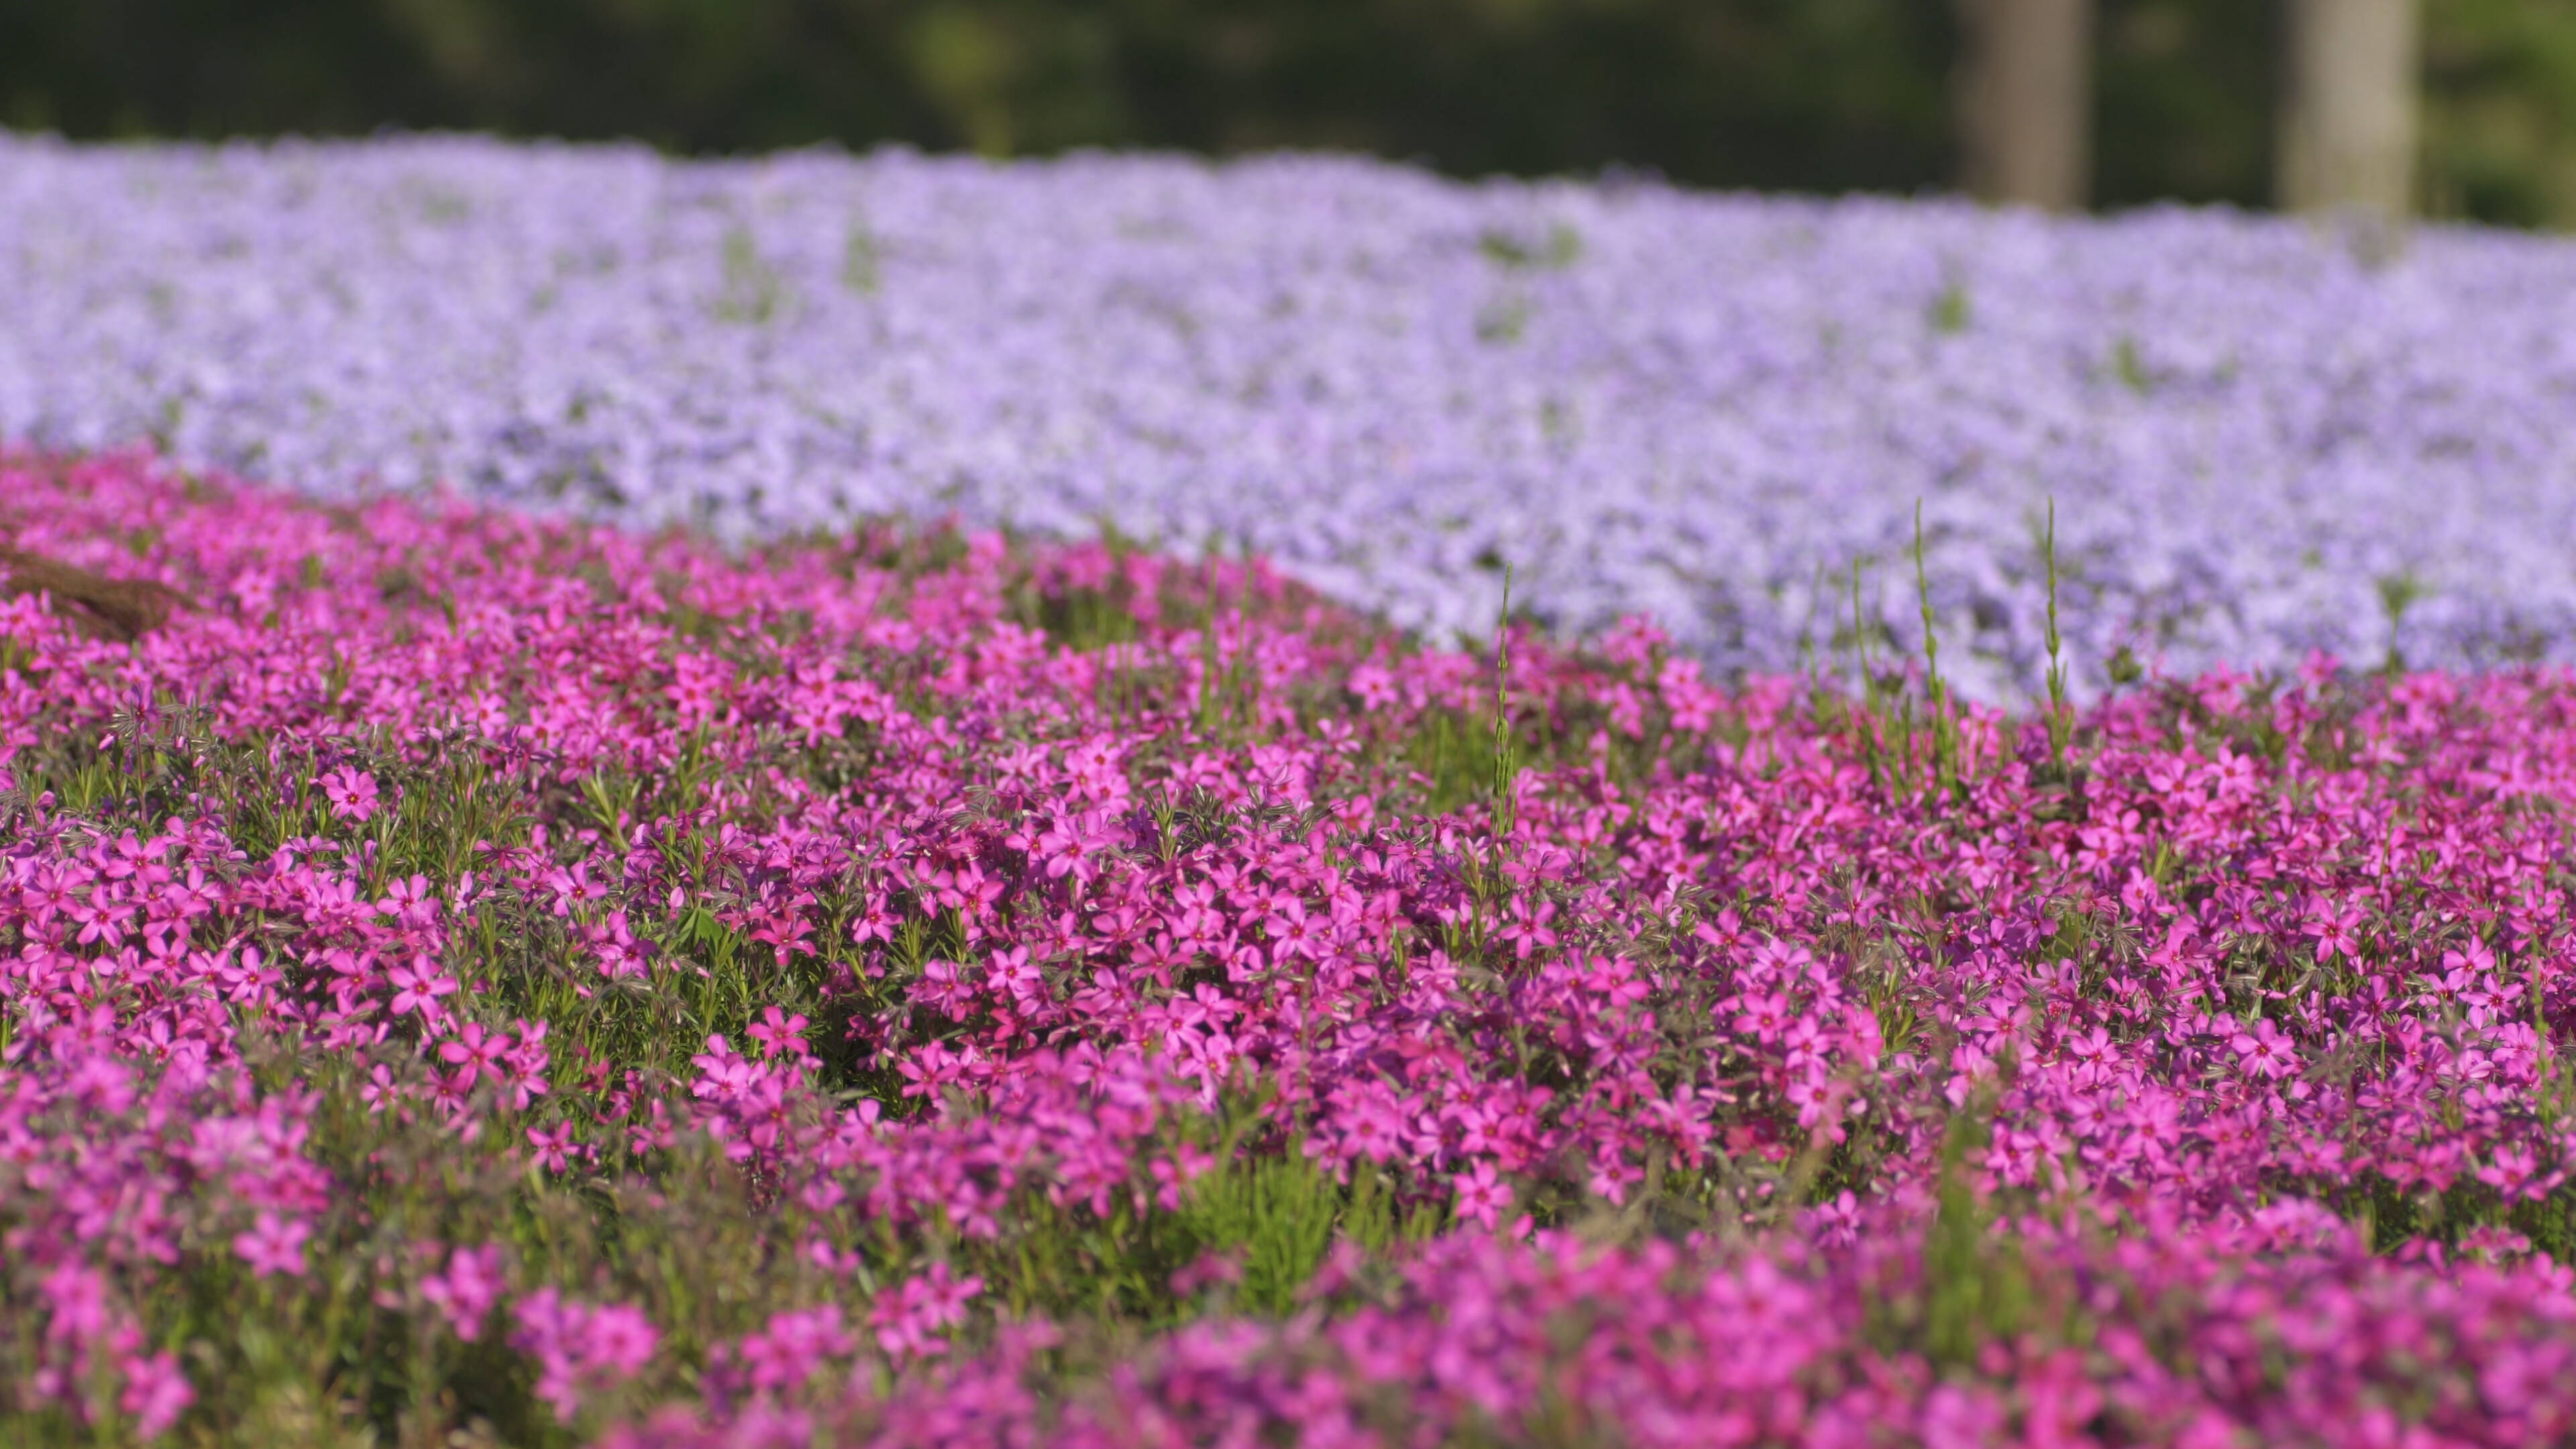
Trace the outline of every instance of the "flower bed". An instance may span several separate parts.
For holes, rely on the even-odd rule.
[[[2078,695],[2097,693],[2119,646],[2186,673],[2217,663],[2289,670],[2310,649],[2440,668],[2576,658],[2576,579],[2561,543],[2576,532],[2576,245],[2529,237],[2427,227],[2384,262],[2299,224],[2202,211],[2063,221],[1936,202],[1755,200],[1628,184],[1450,184],[1404,168],[1330,159],[1079,158],[1002,166],[897,153],[684,164],[639,151],[420,138],[342,145],[84,148],[0,136],[0,433],[84,449],[158,438],[170,453],[332,495],[450,481],[488,500],[765,538],[900,513],[1072,536],[1108,523],[1179,554],[1255,552],[1335,597],[1438,639],[1482,635],[1513,565],[1521,604],[1569,635],[1646,613],[1723,677],[1837,660],[1852,619],[1920,647],[1907,552],[1919,499],[1951,673],[1977,698],[2018,705],[2039,686],[2046,591],[2038,534],[2053,496]]]
[[[1768,676],[1722,692],[1652,627],[1632,620],[1577,649],[1515,633],[1469,654],[1422,647],[1260,567],[898,527],[747,552],[444,505],[320,506],[142,456],[0,462],[0,532],[57,580],[104,579],[170,606],[122,640],[42,588],[0,602],[0,1353],[13,1441],[204,1431],[222,1441],[608,1438],[624,1444],[1371,1442],[2528,1444],[2576,1433],[2576,1207],[2559,1039],[2576,1023],[2565,888],[2576,691],[2559,672],[2363,674],[2314,657],[2290,675],[2150,680],[2084,710],[2015,717]]]

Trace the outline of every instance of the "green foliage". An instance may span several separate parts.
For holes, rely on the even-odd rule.
[[[1991,1134],[1990,1109],[1953,1116],[1945,1135],[1937,1196],[1937,1212],[1925,1242],[1921,1342],[1924,1353],[1936,1366],[1965,1366],[1985,1344],[2010,1340],[2030,1326],[2035,1315],[2032,1284],[2012,1245],[1994,1234],[1992,1217],[1978,1199],[1970,1174],[1970,1160],[1981,1155]]]
[[[1495,639],[1495,673],[1491,760],[1491,785],[1495,822],[1494,834],[1498,850],[1511,834],[1515,823],[1515,791],[1521,767],[1515,747],[1511,721],[1510,688],[1510,602],[1512,575],[1507,566]]]
[[[882,245],[871,230],[862,222],[853,220],[845,243],[841,273],[842,284],[848,290],[861,296],[877,292],[882,284]]]
[[[1863,601],[1863,562],[1855,559],[1849,580],[1849,624],[1834,637],[1837,646],[1848,646],[1859,685],[1858,698],[1821,680],[1808,701],[1822,726],[1849,739],[1879,787],[1900,798],[1935,796],[1964,799],[1969,786],[1967,744],[1961,728],[1965,712],[1940,669],[1937,620],[1931,599],[1919,503],[1911,552],[1916,577],[1918,610],[1923,632],[1923,675],[1919,693],[1906,666],[1874,655],[1874,648],[1893,648],[1892,632],[1872,619]]]
[[[787,300],[783,277],[760,255],[754,235],[746,228],[737,226],[727,231],[722,244],[722,287],[712,310],[720,321],[758,326],[768,324],[778,315]]]
[[[2433,216],[2470,218],[2521,226],[2576,227],[2576,25],[2576,8],[2558,0],[2445,0],[2424,7],[2424,207]]]
[[[1472,721],[1454,711],[1437,708],[1425,711],[1416,727],[1401,742],[1397,752],[1413,773],[1422,777],[1424,790],[1421,808],[1427,813],[1443,814],[1451,812],[1479,796],[1484,782],[1479,780]]]
[[[1223,1162],[1204,1177],[1184,1210],[1183,1219],[1199,1242],[1219,1251],[1238,1250],[1242,1253],[1240,1304],[1253,1312],[1283,1317],[1293,1305],[1296,1293],[1313,1275],[1331,1244],[1340,1195],[1333,1181],[1293,1143],[1283,1154]]]
[[[2405,665],[2397,643],[2397,635],[2410,608],[2425,595],[2426,587],[2422,580],[2409,570],[2380,577],[2376,582],[2377,592],[2391,632],[2390,644],[2383,669],[2392,676],[2403,672]]]
[[[2072,732],[2074,716],[2067,692],[2067,670],[2061,659],[2062,641],[2058,619],[2059,572],[2054,543],[2054,497],[2048,503],[2041,543],[2047,591],[2047,606],[2043,639],[2050,660],[2045,678],[2048,695],[2046,725],[2049,740],[2051,769],[2062,776],[2066,766],[2066,751]]]
[[[1220,154],[1288,145],[1351,148],[1427,160],[1456,174],[1544,174],[1634,164],[1695,184],[1801,190],[1915,190],[1952,181],[1949,89],[1957,39],[1950,6],[1910,0],[1438,0],[1235,0],[1187,7],[1160,0],[888,0],[860,5],[827,0],[349,0],[205,0],[185,6],[21,6],[0,12],[0,124],[89,136],[367,133],[384,124],[601,138],[632,136],[688,153],[895,140],[998,154],[1047,153],[1087,145],[1178,147]],[[2117,208],[2168,198],[2259,206],[2271,200],[2279,7],[2232,0],[2101,0],[2096,53],[2096,203]],[[2576,226],[2576,8],[2557,0],[2447,0],[2424,8],[2423,201],[2429,213],[2525,226]],[[1581,239],[1563,230],[1538,239],[1497,233],[1481,244],[1507,271],[1571,264]],[[862,294],[880,285],[874,241],[853,227],[842,281]],[[455,197],[429,196],[430,215],[456,215]]]
[[[1957,708],[1939,668],[1937,627],[1929,590],[1922,531],[1920,500],[1915,510],[1914,555],[1925,650],[1925,694],[1930,734],[1929,747],[1933,789],[1945,792],[1962,784]]]
[[[2097,205],[2119,208],[2172,198],[2255,207],[2269,205],[2273,191],[2273,135],[2277,80],[2281,72],[2278,4],[2232,0],[2099,0],[2096,55],[2094,188]]]
[[[2117,340],[2113,350],[2113,371],[2118,380],[2133,393],[2144,396],[2153,390],[2153,380],[2146,368],[2134,338],[2124,335]]]
[[[1885,0],[1819,5],[1788,0],[1640,0],[1612,6],[1581,0],[1236,0],[1188,7],[1161,0],[894,0],[858,5],[829,0],[516,0],[208,0],[182,7],[20,6],[0,16],[0,123],[90,136],[367,133],[384,124],[640,139],[700,154],[837,141],[857,148],[888,140],[1006,155],[1120,144],[1231,152],[1300,144],[1423,158],[1458,174],[1561,172],[1626,162],[1699,183],[1809,189],[1911,189],[1950,170],[1945,123],[1951,26],[1944,6]],[[1556,236],[1512,244],[1508,265],[1565,265],[1575,246]]]
[[[1579,230],[1568,224],[1560,222],[1551,226],[1543,240],[1535,242],[1520,235],[1498,229],[1485,231],[1479,238],[1479,249],[1487,257],[1506,269],[1559,269],[1572,265],[1582,254],[1582,239]]]
[[[1307,1152],[1302,1138],[1291,1134],[1268,1151],[1245,1151],[1246,1138],[1260,1130],[1266,1098],[1230,1098],[1222,1109],[1227,1131],[1216,1147],[1215,1162],[1190,1187],[1176,1220],[1189,1252],[1226,1259],[1239,1276],[1232,1297],[1235,1308],[1278,1318],[1288,1315],[1338,1239],[1363,1252],[1381,1255],[1430,1236],[1444,1225],[1446,1214],[1435,1202],[1402,1203],[1396,1188],[1366,1161],[1355,1165],[1347,1187]]]
[[[2348,1209],[2374,1251],[2391,1254],[2412,1243],[2431,1243],[2455,1251],[2472,1231],[2498,1228],[2527,1238],[2533,1248],[2564,1264],[2576,1250],[2576,1189],[2561,1185],[2538,1198],[2508,1198],[2489,1185],[2465,1176],[2443,1192],[2406,1192],[2385,1178],[2374,1178],[2369,1193],[2353,1198]]]
[[[1508,345],[1520,341],[1527,331],[1531,315],[1531,305],[1525,297],[1515,295],[1504,297],[1480,309],[1475,322],[1476,335],[1480,341],[1496,345]]]

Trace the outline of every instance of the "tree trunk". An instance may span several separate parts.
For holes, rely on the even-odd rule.
[[[2359,211],[2394,221],[2412,210],[2416,163],[2419,20],[2416,0],[2288,0],[2287,66],[2278,134],[2278,200],[2285,209],[2304,211]]]
[[[2063,210],[2082,208],[2088,198],[2091,178],[2093,0],[1956,0],[1964,45],[1954,93],[1966,189],[1983,200]]]

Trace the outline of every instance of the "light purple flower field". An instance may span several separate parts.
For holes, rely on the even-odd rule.
[[[1720,668],[1834,665],[1847,645],[1857,562],[1861,612],[1906,647],[1919,636],[1909,545],[1920,500],[1946,664],[1973,696],[2027,700],[2043,669],[2040,519],[2053,497],[2076,692],[2091,693],[2119,644],[2180,673],[2214,661],[2283,668],[2311,650],[2445,667],[2576,655],[2576,245],[2433,227],[2375,265],[2335,234],[2213,211],[2062,222],[1941,202],[1767,200],[1579,183],[1462,185],[1359,160],[1076,157],[1047,164],[811,153],[729,164],[667,162],[644,151],[419,138],[333,146],[88,148],[0,138],[0,435],[83,448],[155,436],[182,459],[249,470],[325,494],[446,479],[481,497],[647,523],[694,520],[739,537],[835,527],[863,514],[938,514],[1073,534],[1107,523],[1178,553],[1251,548],[1330,593],[1438,638],[1490,629],[1508,562],[1518,604],[1571,633],[1644,611]]]

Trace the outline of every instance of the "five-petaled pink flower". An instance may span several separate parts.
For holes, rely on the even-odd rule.
[[[348,822],[362,824],[370,820],[378,808],[379,790],[375,777],[352,767],[343,767],[323,775],[320,783],[335,818]]]
[[[274,1212],[262,1209],[251,1229],[235,1236],[232,1243],[235,1253],[251,1267],[254,1276],[264,1278],[274,1274],[299,1276],[306,1270],[302,1247],[311,1235],[311,1227],[301,1219],[291,1218],[282,1219]]]

